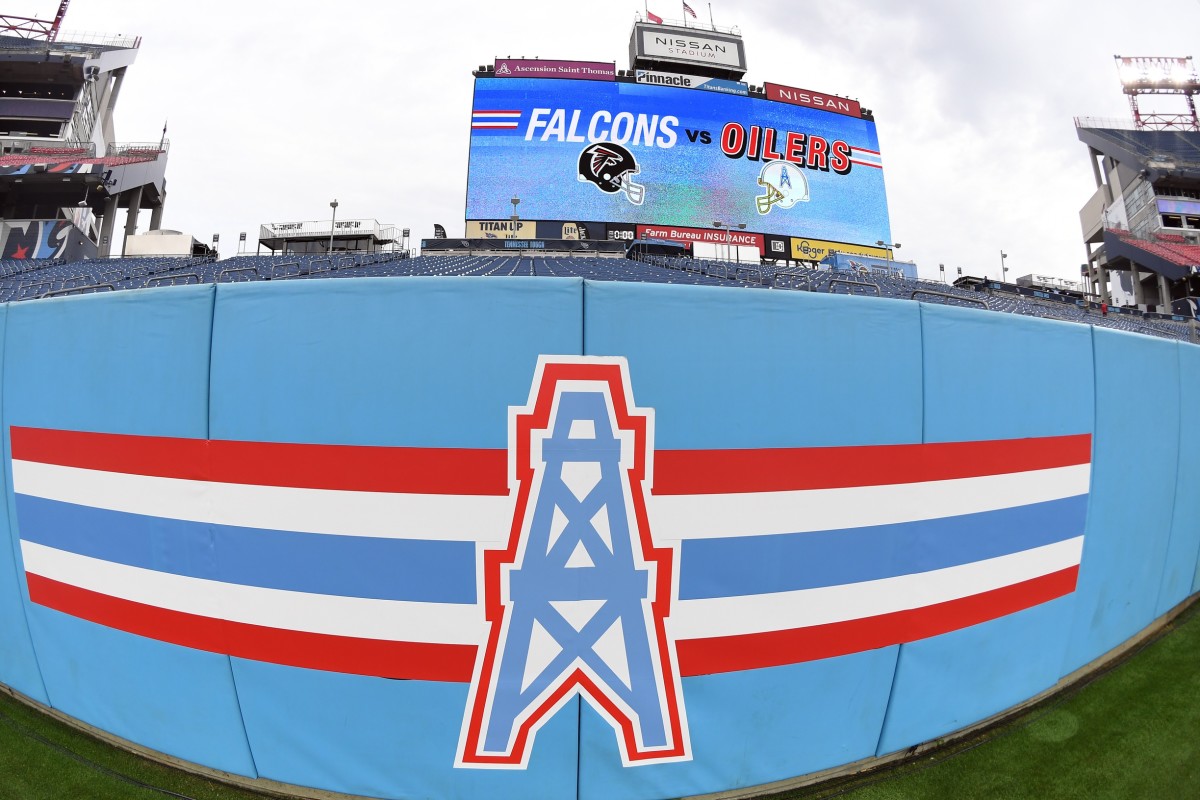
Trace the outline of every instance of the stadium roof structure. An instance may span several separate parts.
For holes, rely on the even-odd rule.
[[[1077,138],[1100,153],[1143,173],[1152,183],[1169,178],[1200,180],[1200,132],[1176,130],[1148,130],[1130,129],[1130,121],[1102,120],[1076,118]]]

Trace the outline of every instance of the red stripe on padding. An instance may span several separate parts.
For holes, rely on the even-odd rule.
[[[429,494],[508,495],[507,452],[501,449],[421,448],[273,443],[139,436],[13,427],[11,431],[13,459],[104,471],[230,483],[304,488]],[[1090,434],[1046,438],[952,443],[845,447],[696,450],[660,450],[655,453],[653,493],[657,495],[712,494],[840,488],[911,483],[995,475],[1090,463]]]
[[[1078,570],[1077,566],[1031,580],[964,598],[924,607],[861,619],[797,629],[706,639],[680,640],[676,646],[681,675],[685,677],[771,667],[830,658],[914,641],[954,631],[1014,613],[1071,593],[1076,587]]]
[[[478,648],[468,645],[396,642],[284,630],[210,618],[146,605],[81,589],[27,572],[30,597],[35,603],[102,625],[178,645],[260,661],[312,669],[389,678],[453,682],[470,682]],[[679,640],[676,645],[682,677],[773,667],[840,656],[932,637],[1011,614],[1071,593],[1077,584],[1078,566],[1041,577],[954,601],[868,618],[798,629],[706,639]]]
[[[142,436],[12,427],[11,434],[13,459],[110,472],[243,484],[341,490],[428,494],[507,495],[507,451],[499,449],[423,448],[271,443]]]
[[[253,660],[326,671],[390,678],[453,682],[470,682],[477,650],[476,646],[387,641],[285,630],[199,616],[134,602],[64,584],[27,572],[30,599],[37,604],[102,625],[165,642]]]
[[[1085,464],[1091,461],[1091,434],[1058,437],[928,444],[811,448],[698,450],[660,450],[655,452],[653,495],[713,494],[841,488],[912,483],[986,476]]]

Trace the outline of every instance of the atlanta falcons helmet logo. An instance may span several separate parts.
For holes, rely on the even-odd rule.
[[[632,181],[632,176],[639,173],[640,169],[633,155],[626,147],[610,142],[596,142],[584,148],[580,155],[578,165],[578,180],[592,183],[603,192],[610,194],[624,192],[631,203],[641,206],[645,197],[645,187]]]

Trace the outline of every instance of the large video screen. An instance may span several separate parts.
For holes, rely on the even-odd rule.
[[[712,228],[715,221],[759,232],[867,244],[890,240],[883,171],[874,121],[757,98],[650,84],[552,79],[478,78],[475,83],[466,214],[467,220],[500,220],[512,214],[511,198],[518,197],[521,219],[570,219]]]

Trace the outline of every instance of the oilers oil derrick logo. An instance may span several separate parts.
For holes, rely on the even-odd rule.
[[[630,150],[623,146],[612,142],[597,142],[583,148],[578,161],[578,180],[590,182],[607,194],[625,193],[629,201],[635,205],[642,205],[645,198],[645,187],[633,181],[632,176],[640,173],[640,169],[635,158]]]
[[[510,484],[517,498],[507,548],[483,554],[483,590],[490,636],[478,656],[463,724],[456,767],[525,768],[539,728],[578,694],[612,725],[625,766],[690,759],[690,749],[675,647],[664,626],[677,592],[676,550],[655,546],[650,533],[643,483],[652,475],[653,409],[635,408],[624,358],[541,357],[526,407],[510,409]]]
[[[806,202],[810,200],[808,181],[802,170],[790,162],[777,160],[766,163],[760,172],[757,182],[759,186],[765,188],[765,194],[756,197],[757,210],[760,215],[766,215],[775,207],[789,209],[799,202]]]

